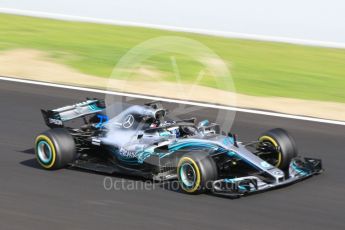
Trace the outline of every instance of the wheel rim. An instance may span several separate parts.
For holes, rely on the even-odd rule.
[[[275,151],[277,152],[274,152],[266,156],[267,160],[266,158],[265,160],[272,165],[276,166],[274,167],[279,167],[279,166],[281,163],[281,153],[279,151]],[[275,145],[268,141],[263,142],[266,143],[274,147],[275,147]]]
[[[184,163],[181,165],[180,172],[180,177],[183,185],[188,188],[193,188],[195,184],[196,180],[196,174],[193,166],[189,163]]]
[[[268,155],[269,154],[263,154],[261,157],[266,161],[272,165],[276,166],[274,167],[278,167],[281,165],[282,161],[282,155],[281,151],[278,150],[279,146],[277,142],[272,138],[268,136],[264,136],[259,139],[262,143],[270,144],[268,145],[270,145],[276,149],[277,149],[276,151]]]
[[[40,141],[37,145],[37,151],[39,159],[42,163],[47,164],[52,160],[52,150],[49,144],[45,141]]]

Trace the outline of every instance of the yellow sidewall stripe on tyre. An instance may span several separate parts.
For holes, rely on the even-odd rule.
[[[277,148],[279,145],[278,144],[272,137],[268,136],[263,136],[259,138],[259,141],[269,141]],[[278,152],[278,161],[276,165],[275,166],[275,167],[279,167],[281,163],[282,159],[282,154],[279,150]]]
[[[56,159],[56,152],[55,147],[50,138],[45,135],[40,135],[36,138],[35,145],[35,152],[37,160],[41,166],[47,169],[48,169],[52,168],[55,163]],[[42,140],[47,142],[51,148],[52,152],[52,159],[50,164],[49,165],[43,164],[39,158],[38,154],[37,145],[39,141],[43,141]]]
[[[196,172],[196,175],[197,177],[195,185],[190,189],[186,189],[184,188],[185,191],[191,193],[195,192],[199,187],[201,182],[201,176],[199,168],[196,162],[192,159],[188,157],[182,157],[179,162],[178,167],[179,171],[178,172],[179,174],[180,168],[182,163],[187,162],[191,163],[193,166]]]

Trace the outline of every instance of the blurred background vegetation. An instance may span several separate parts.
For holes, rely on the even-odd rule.
[[[237,92],[249,95],[266,96],[274,96],[305,99],[326,101],[345,102],[345,49],[327,48],[248,40],[226,38],[187,33],[175,32],[144,28],[119,26],[66,21],[0,14],[0,51],[22,48],[30,48],[45,51],[58,62],[63,63],[85,73],[101,77],[109,77],[118,60],[129,50],[134,46],[148,39],[163,36],[179,36],[193,39],[200,42],[210,48],[225,61],[231,72]],[[175,81],[169,55],[162,54],[151,58],[145,65],[152,71],[163,73],[156,75],[168,81]],[[187,83],[193,82],[202,65],[183,56],[176,55],[176,59],[183,81]],[[220,87],[207,77],[199,84],[215,88]]]

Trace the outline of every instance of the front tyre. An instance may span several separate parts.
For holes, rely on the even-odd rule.
[[[285,129],[277,128],[268,131],[263,134],[259,137],[259,148],[265,149],[259,156],[266,161],[271,164],[280,169],[284,170],[288,168],[291,160],[297,156],[297,148],[294,140]]]
[[[37,136],[35,143],[35,155],[38,162],[44,169],[50,170],[63,168],[67,166],[68,164],[73,162],[76,156],[76,150],[75,143],[73,138],[67,130],[62,128],[55,128],[57,129],[52,129],[45,132]]]
[[[217,175],[218,176],[216,163],[214,161],[211,157],[202,152],[193,152],[185,155],[179,160],[177,168],[177,172],[178,178],[182,191],[183,191],[189,194],[199,194],[211,189],[212,189],[212,182],[217,179]]]

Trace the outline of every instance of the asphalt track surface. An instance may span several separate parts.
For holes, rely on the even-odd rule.
[[[233,131],[245,140],[256,139],[260,133],[270,128],[279,127],[287,129],[296,138],[298,147],[303,154],[312,157],[322,158],[325,170],[323,174],[285,188],[235,199],[220,198],[205,194],[196,196],[183,194],[156,186],[149,186],[148,190],[142,189],[144,182],[139,178],[131,178],[115,175],[111,178],[114,182],[125,181],[127,185],[134,181],[139,187],[135,190],[126,189],[118,190],[114,189],[106,190],[103,184],[105,175],[70,169],[64,169],[56,171],[46,171],[40,168],[34,159],[33,146],[34,136],[46,129],[39,110],[43,108],[54,108],[84,100],[87,96],[103,98],[102,95],[72,90],[10,82],[0,81],[0,131],[0,147],[1,151],[0,168],[0,229],[144,229],[305,229],[345,229],[345,126],[341,126],[245,113],[237,113]],[[208,117],[211,121],[215,114],[212,109],[204,109],[193,115],[203,118]]]

